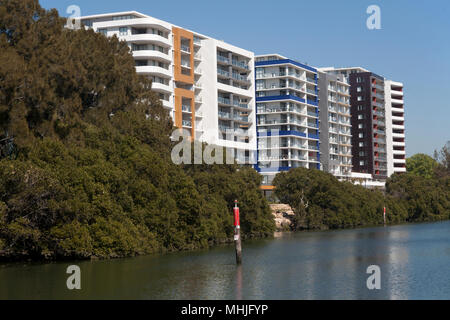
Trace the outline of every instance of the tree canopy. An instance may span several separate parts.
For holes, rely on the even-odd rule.
[[[436,160],[429,156],[425,154],[420,153],[414,155],[411,157],[406,159],[406,167],[408,172],[414,175],[420,176],[426,178],[432,178],[434,174],[434,171],[438,164]]]
[[[239,199],[242,213],[242,230],[246,237],[260,237],[273,235],[274,224],[267,202],[259,190],[261,178],[253,169],[229,165],[219,165],[192,167],[172,164],[170,157],[172,143],[169,137],[173,129],[171,117],[151,88],[149,79],[136,75],[133,57],[126,43],[89,30],[69,30],[64,28],[65,20],[54,10],[46,11],[34,0],[7,0],[0,3],[0,141],[4,141],[0,161],[0,258],[23,259],[89,258],[94,256],[102,258],[123,257],[162,251],[201,248],[232,240],[233,231],[232,214],[233,199]]]
[[[292,230],[313,229],[332,229],[383,224],[383,208],[386,207],[387,213],[387,223],[417,222],[450,219],[450,175],[448,169],[448,150],[445,146],[440,152],[440,162],[428,167],[427,170],[422,170],[422,159],[429,163],[430,157],[419,155],[411,158],[421,165],[414,166],[415,170],[410,170],[403,174],[394,174],[387,180],[385,192],[371,190],[346,182],[340,182],[333,175],[320,171],[301,168],[292,169],[288,172],[279,173],[273,181],[276,188],[275,194],[281,202],[290,204],[295,213],[292,226]]]

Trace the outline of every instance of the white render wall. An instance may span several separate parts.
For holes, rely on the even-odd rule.
[[[385,84],[385,114],[386,136],[386,145],[387,167],[387,176],[390,177],[394,173],[393,152],[392,126],[392,115],[391,92],[391,81],[386,79]]]
[[[195,76],[196,81],[192,89],[195,93],[196,119],[196,136],[200,141],[221,146],[242,150],[249,150],[251,154],[256,152],[256,121],[254,75],[254,53],[212,38],[190,31],[197,37],[201,39],[201,44],[198,53],[201,57],[194,60]],[[136,66],[137,73],[160,77],[168,80],[168,85],[154,82],[151,89],[168,95],[168,101],[162,100],[163,106],[169,110],[174,120],[174,94],[175,82],[173,78],[174,71],[173,56],[173,41],[172,28],[179,26],[133,11],[80,17],[82,21],[88,21],[92,22],[91,28],[97,32],[102,29],[107,29],[106,36],[110,37],[116,35],[119,39],[128,42],[131,49],[131,42],[161,46],[167,49],[168,53],[163,53],[156,50],[143,50],[133,51],[133,55],[136,60],[155,60],[163,62],[169,65],[167,70],[157,66]],[[222,140],[219,135],[218,114],[218,90],[242,96],[248,99],[249,111],[249,143],[234,141]],[[218,48],[242,57],[248,60],[250,85],[247,90],[224,84],[218,82],[217,71],[217,52]],[[166,32],[169,36],[165,38],[155,34],[132,34],[131,28],[154,28]],[[137,16],[135,19],[113,20],[113,17],[127,15]],[[125,35],[120,35],[120,27],[127,27],[129,32]],[[194,41],[194,46],[198,47]]]
[[[395,142],[393,137],[401,137],[405,138],[405,133],[401,134],[397,134],[392,131],[395,129],[400,129],[405,132],[404,102],[403,91],[402,91],[394,90],[394,88],[400,88],[403,90],[403,85],[402,83],[389,80],[385,80],[385,87],[386,111],[386,128],[387,150],[388,172],[388,177],[395,173],[406,172],[406,168],[395,167],[394,164],[402,165],[406,165],[406,151],[394,150],[394,147],[405,147],[405,142]],[[394,124],[393,121],[403,121],[403,125]],[[404,116],[397,116],[395,112],[402,112]],[[394,156],[402,156],[404,159],[395,159]],[[402,109],[398,108],[398,103],[402,103]],[[402,99],[398,99],[400,95]]]

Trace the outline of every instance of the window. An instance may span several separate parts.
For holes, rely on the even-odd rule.
[[[365,152],[364,151],[360,151],[359,154],[359,156],[363,157],[364,155],[365,157]]]
[[[362,82],[362,78],[361,77],[357,77],[356,80],[357,83],[361,83]]]
[[[256,68],[256,77],[258,78],[263,77],[264,73],[264,68]]]
[[[359,133],[359,138],[364,138],[364,133]]]
[[[107,29],[105,28],[101,29],[98,29],[98,32],[104,34],[106,37],[107,35]]]
[[[358,105],[357,110],[360,111],[364,110],[364,106],[362,105]]]
[[[148,50],[148,46],[145,44],[132,44],[132,51]]]
[[[365,165],[365,161],[363,160],[361,160],[359,164],[361,165],[359,166],[364,166]]]
[[[361,129],[365,128],[364,127],[364,125],[365,124],[362,123],[358,124],[358,128]]]
[[[358,116],[358,120],[360,120],[364,119],[364,114],[359,114]]]
[[[83,20],[83,24],[87,27],[92,27],[93,23],[92,20]]]
[[[362,96],[358,96],[357,99],[357,101],[363,101],[363,97]]]
[[[128,28],[126,27],[120,27],[119,30],[119,35],[127,35],[128,33]]]
[[[359,142],[359,147],[364,147],[364,142]]]
[[[357,92],[362,92],[362,87],[357,87]]]
[[[256,80],[256,88],[257,90],[261,90],[265,88],[265,80]]]
[[[112,17],[113,22],[114,21],[121,20],[125,20],[137,18],[138,17],[136,17],[132,15],[124,15],[122,16],[116,16]]]

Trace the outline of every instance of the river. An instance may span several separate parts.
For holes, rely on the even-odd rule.
[[[321,232],[284,233],[274,239],[243,242],[243,266],[235,266],[234,246],[217,247],[209,250],[103,261],[62,262],[42,264],[18,263],[0,265],[0,299],[450,299],[450,221],[443,222]],[[66,281],[70,275],[66,273],[67,266],[77,264],[81,271],[81,290],[67,290]],[[366,283],[369,276],[366,271],[370,265],[380,266],[381,289],[368,290]]]

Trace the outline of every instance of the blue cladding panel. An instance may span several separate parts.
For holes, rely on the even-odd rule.
[[[277,60],[263,61],[255,62],[255,66],[261,66],[274,65],[285,64],[289,63],[300,67],[313,72],[317,73],[317,69],[310,67],[290,59],[279,59],[281,60]],[[317,74],[315,74],[315,79],[317,83]]]

